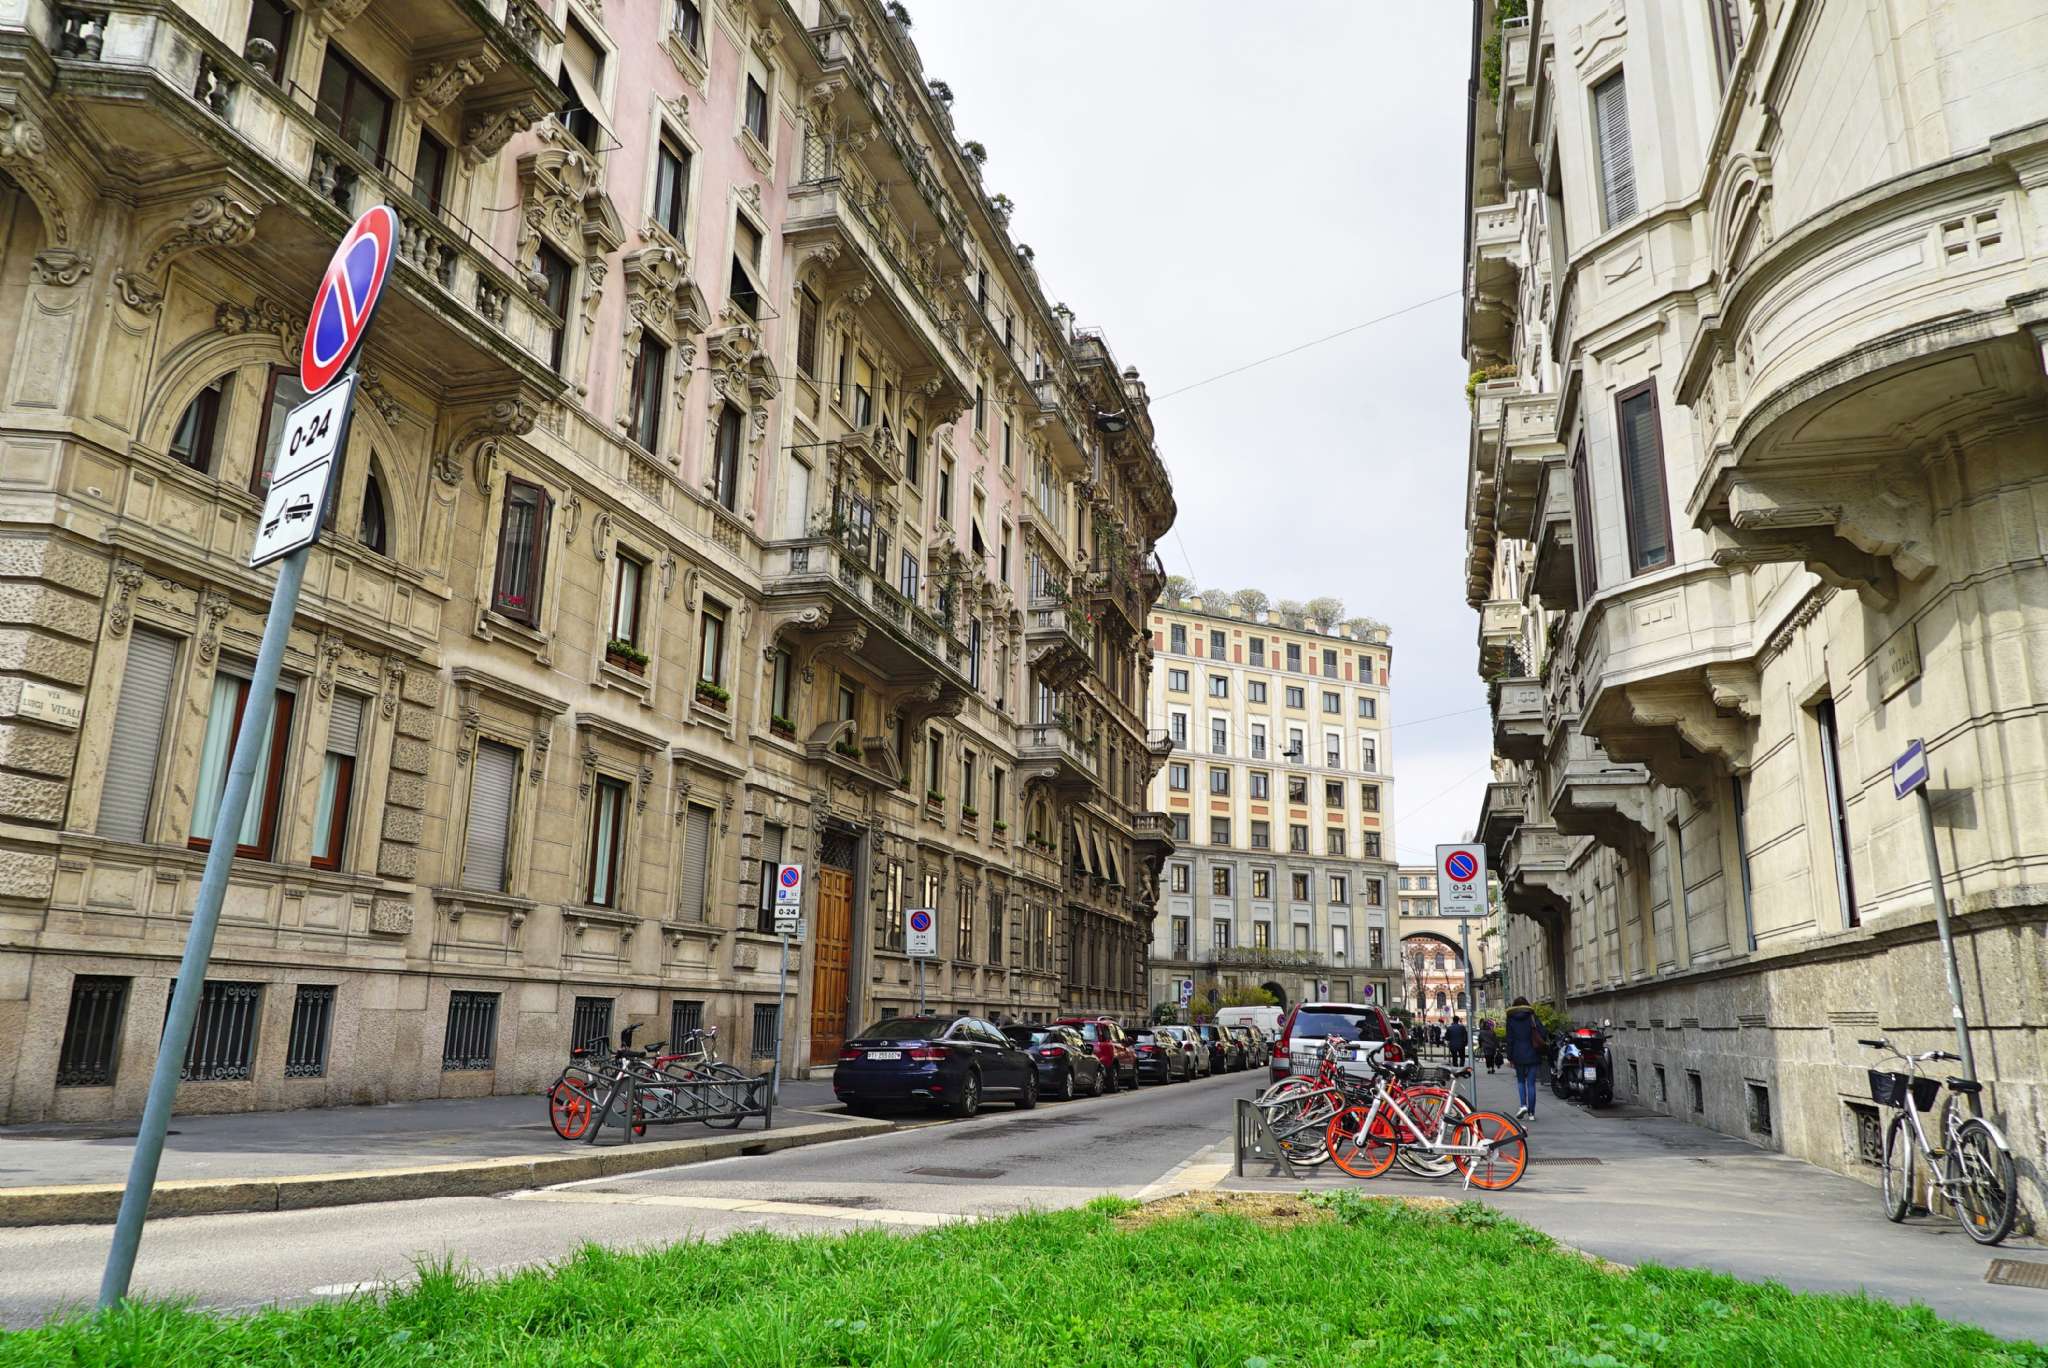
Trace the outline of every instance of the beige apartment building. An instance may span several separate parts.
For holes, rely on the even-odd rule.
[[[938,908],[942,956],[925,974],[930,1004],[992,1015],[1141,1010],[1156,873],[1172,842],[1144,795],[1159,754],[1145,728],[1156,542],[1175,515],[1140,376],[1048,296],[1021,244],[902,24],[869,0],[666,0],[639,6],[583,0],[232,0],[0,4],[0,1026],[0,1119],[119,1117],[139,1109],[200,874],[274,574],[246,566],[313,283],[349,220],[380,201],[399,213],[399,256],[366,352],[351,441],[286,652],[285,684],[231,879],[180,1106],[224,1110],[540,1091],[575,1041],[644,1020],[648,1039],[716,1023],[729,1058],[828,1067],[849,1029],[912,1000],[906,910]],[[779,1011],[766,877],[779,859],[805,864],[811,891],[786,1014]]]
[[[1466,352],[1472,374],[1468,583],[1491,700],[1497,767],[1479,818],[1508,902],[1508,984],[1614,1026],[1624,1097],[1873,1181],[1880,1139],[1860,1038],[1883,1035],[1915,1050],[1956,1047],[1916,802],[1894,798],[1889,767],[1914,738],[1926,741],[1940,856],[1978,1071],[2017,1154],[2038,1155],[2044,1142],[2048,835],[2037,735],[2044,694],[2032,662],[2048,593],[2037,489],[2048,466],[2048,5],[1925,0],[1876,7],[1833,0],[1746,0],[1678,5],[1631,0],[1531,0],[1520,18],[1477,0],[1472,58]],[[2039,1172],[2021,1164],[2024,1207],[2042,1216]]]
[[[1152,1003],[1178,1003],[1183,980],[1197,988],[1265,987],[1286,1006],[1307,999],[1397,1001],[1400,971],[1388,920],[1393,870],[1393,783],[1389,745],[1391,648],[1385,627],[1365,619],[1321,622],[1292,609],[1267,610],[1256,593],[1164,601],[1150,618],[1155,664],[1148,701],[1149,722],[1171,751],[1152,785],[1150,805],[1166,815],[1177,852],[1166,861],[1161,905],[1149,941]]]

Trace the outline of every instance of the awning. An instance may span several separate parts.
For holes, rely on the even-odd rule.
[[[1072,827],[1078,859],[1077,864],[1084,872],[1095,873],[1095,868],[1090,862],[1090,846],[1086,832],[1079,821],[1075,821]]]
[[[1091,833],[1091,842],[1093,846],[1095,862],[1093,872],[1099,877],[1107,877],[1110,871],[1110,867],[1105,857],[1102,845],[1098,836]]]

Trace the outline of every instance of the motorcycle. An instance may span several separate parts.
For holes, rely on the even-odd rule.
[[[1614,1064],[1605,1031],[1594,1027],[1582,1027],[1561,1034],[1551,1064],[1551,1085],[1556,1097],[1567,1100],[1577,1099],[1592,1107],[1608,1107],[1614,1100]]]

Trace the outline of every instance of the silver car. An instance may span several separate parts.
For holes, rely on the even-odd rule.
[[[1208,1073],[1209,1049],[1190,1027],[1177,1025],[1167,1025],[1157,1028],[1159,1032],[1178,1041],[1186,1060],[1185,1078],[1198,1078]]]

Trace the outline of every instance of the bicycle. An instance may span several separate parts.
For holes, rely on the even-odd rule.
[[[1505,1190],[1515,1185],[1526,1171],[1528,1156],[1526,1132],[1517,1121],[1495,1112],[1471,1112],[1453,1120],[1448,1110],[1435,1114],[1433,1126],[1404,1107],[1398,1079],[1384,1075],[1376,1079],[1373,1098],[1367,1107],[1349,1107],[1330,1119],[1324,1139],[1331,1159],[1343,1172],[1366,1180],[1383,1175],[1404,1152],[1428,1155],[1463,1175],[1465,1189]]]
[[[1884,1134],[1881,1156],[1881,1198],[1888,1220],[1901,1223],[1913,1206],[1916,1156],[1927,1169],[1926,1210],[1933,1213],[1938,1199],[1947,1203],[1968,1235],[1982,1245],[1997,1245],[2009,1235],[2017,1218],[2018,1202],[2015,1165],[2003,1136],[1992,1123],[1978,1116],[1963,1116],[1957,1098],[1976,1098],[1983,1090],[1975,1079],[1921,1077],[1917,1068],[1925,1061],[1961,1062],[1957,1054],[1940,1050],[1906,1054],[1885,1039],[1857,1041],[1907,1064],[1906,1072],[1868,1069],[1872,1098],[1878,1105],[1897,1109]],[[1932,1106],[1945,1080],[1950,1094],[1943,1108],[1940,1131],[1943,1141],[1940,1167],[1918,1114]]]
[[[1264,1110],[1276,1142],[1291,1163],[1312,1168],[1330,1160],[1327,1133],[1331,1120],[1346,1110],[1370,1099],[1375,1083],[1353,1079],[1342,1070],[1343,1042],[1329,1040],[1321,1047],[1317,1073],[1283,1080],[1270,1086],[1254,1104]],[[1378,1080],[1411,1105],[1433,1133],[1441,1134],[1443,1117],[1470,1115],[1471,1104],[1453,1090],[1419,1081],[1420,1066],[1411,1061],[1388,1065],[1381,1045],[1368,1051],[1365,1058]],[[1447,1160],[1411,1151],[1401,1154],[1403,1166],[1421,1176],[1444,1176],[1452,1170]],[[1440,1069],[1453,1079],[1462,1075]]]

